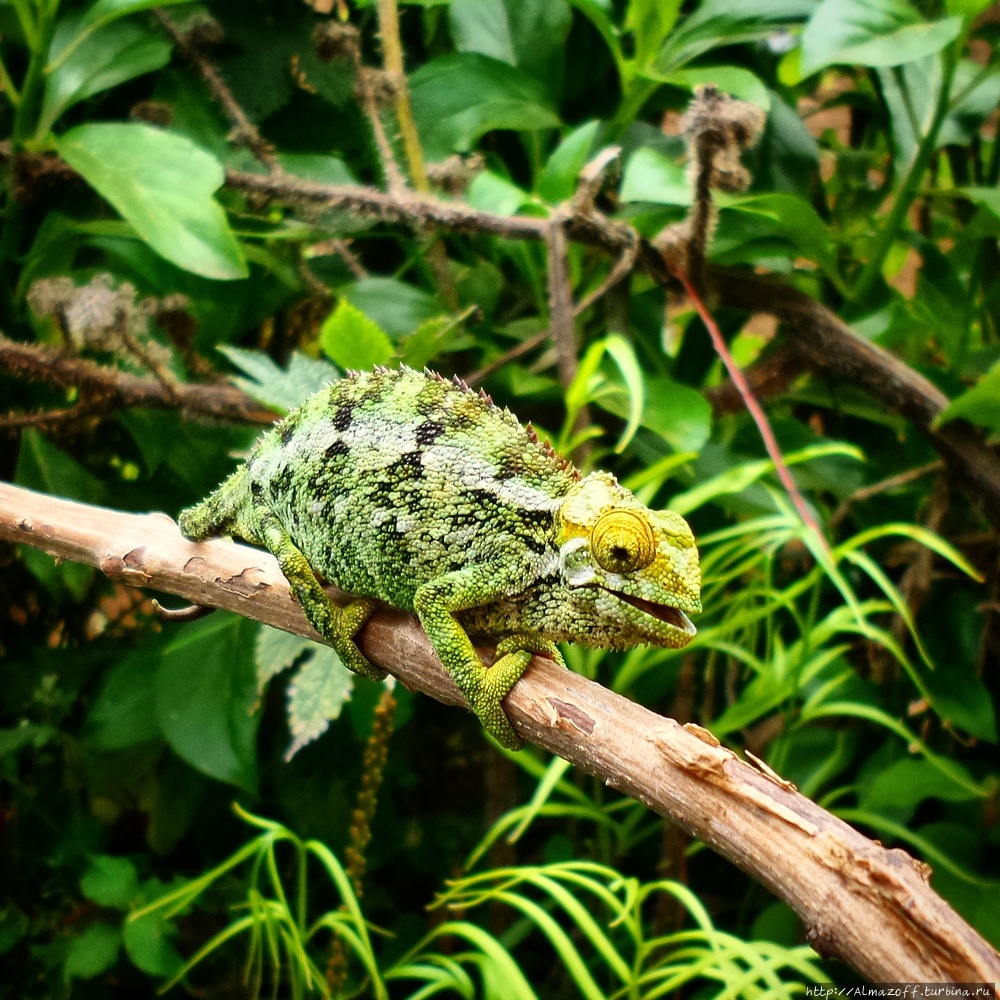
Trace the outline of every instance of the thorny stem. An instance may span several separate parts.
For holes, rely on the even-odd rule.
[[[385,69],[395,87],[395,107],[409,173],[414,189],[421,194],[429,193],[430,187],[423,153],[414,117],[405,70],[400,34],[397,0],[378,0],[378,17]],[[454,312],[460,305],[444,247],[439,237],[435,236],[427,250],[427,258],[434,272],[438,287],[447,307]]]

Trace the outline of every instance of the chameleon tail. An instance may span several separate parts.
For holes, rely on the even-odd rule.
[[[249,478],[246,466],[241,466],[203,501],[182,511],[178,519],[181,533],[190,540],[199,541],[211,536],[230,533],[240,512],[249,505]]]

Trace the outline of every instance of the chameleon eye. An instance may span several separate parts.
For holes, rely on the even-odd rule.
[[[655,556],[656,546],[653,530],[647,519],[635,511],[618,509],[604,514],[598,519],[591,536],[592,550],[599,565],[608,572],[627,573],[642,569],[649,565]]]

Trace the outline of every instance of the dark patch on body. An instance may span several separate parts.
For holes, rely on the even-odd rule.
[[[349,445],[343,440],[339,438],[326,448],[325,453],[326,458],[332,460],[349,453],[350,449]]]
[[[431,446],[436,440],[445,430],[444,424],[440,421],[428,420],[417,426],[415,435],[417,443],[422,446]]]
[[[351,425],[353,421],[354,410],[356,404],[349,401],[345,401],[338,404],[337,408],[332,418],[331,422],[334,429],[341,433],[347,430]]]

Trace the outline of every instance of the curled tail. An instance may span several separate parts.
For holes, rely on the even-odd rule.
[[[183,536],[198,542],[210,536],[230,534],[239,515],[243,513],[250,502],[248,469],[243,464],[205,500],[182,511],[177,519]]]

